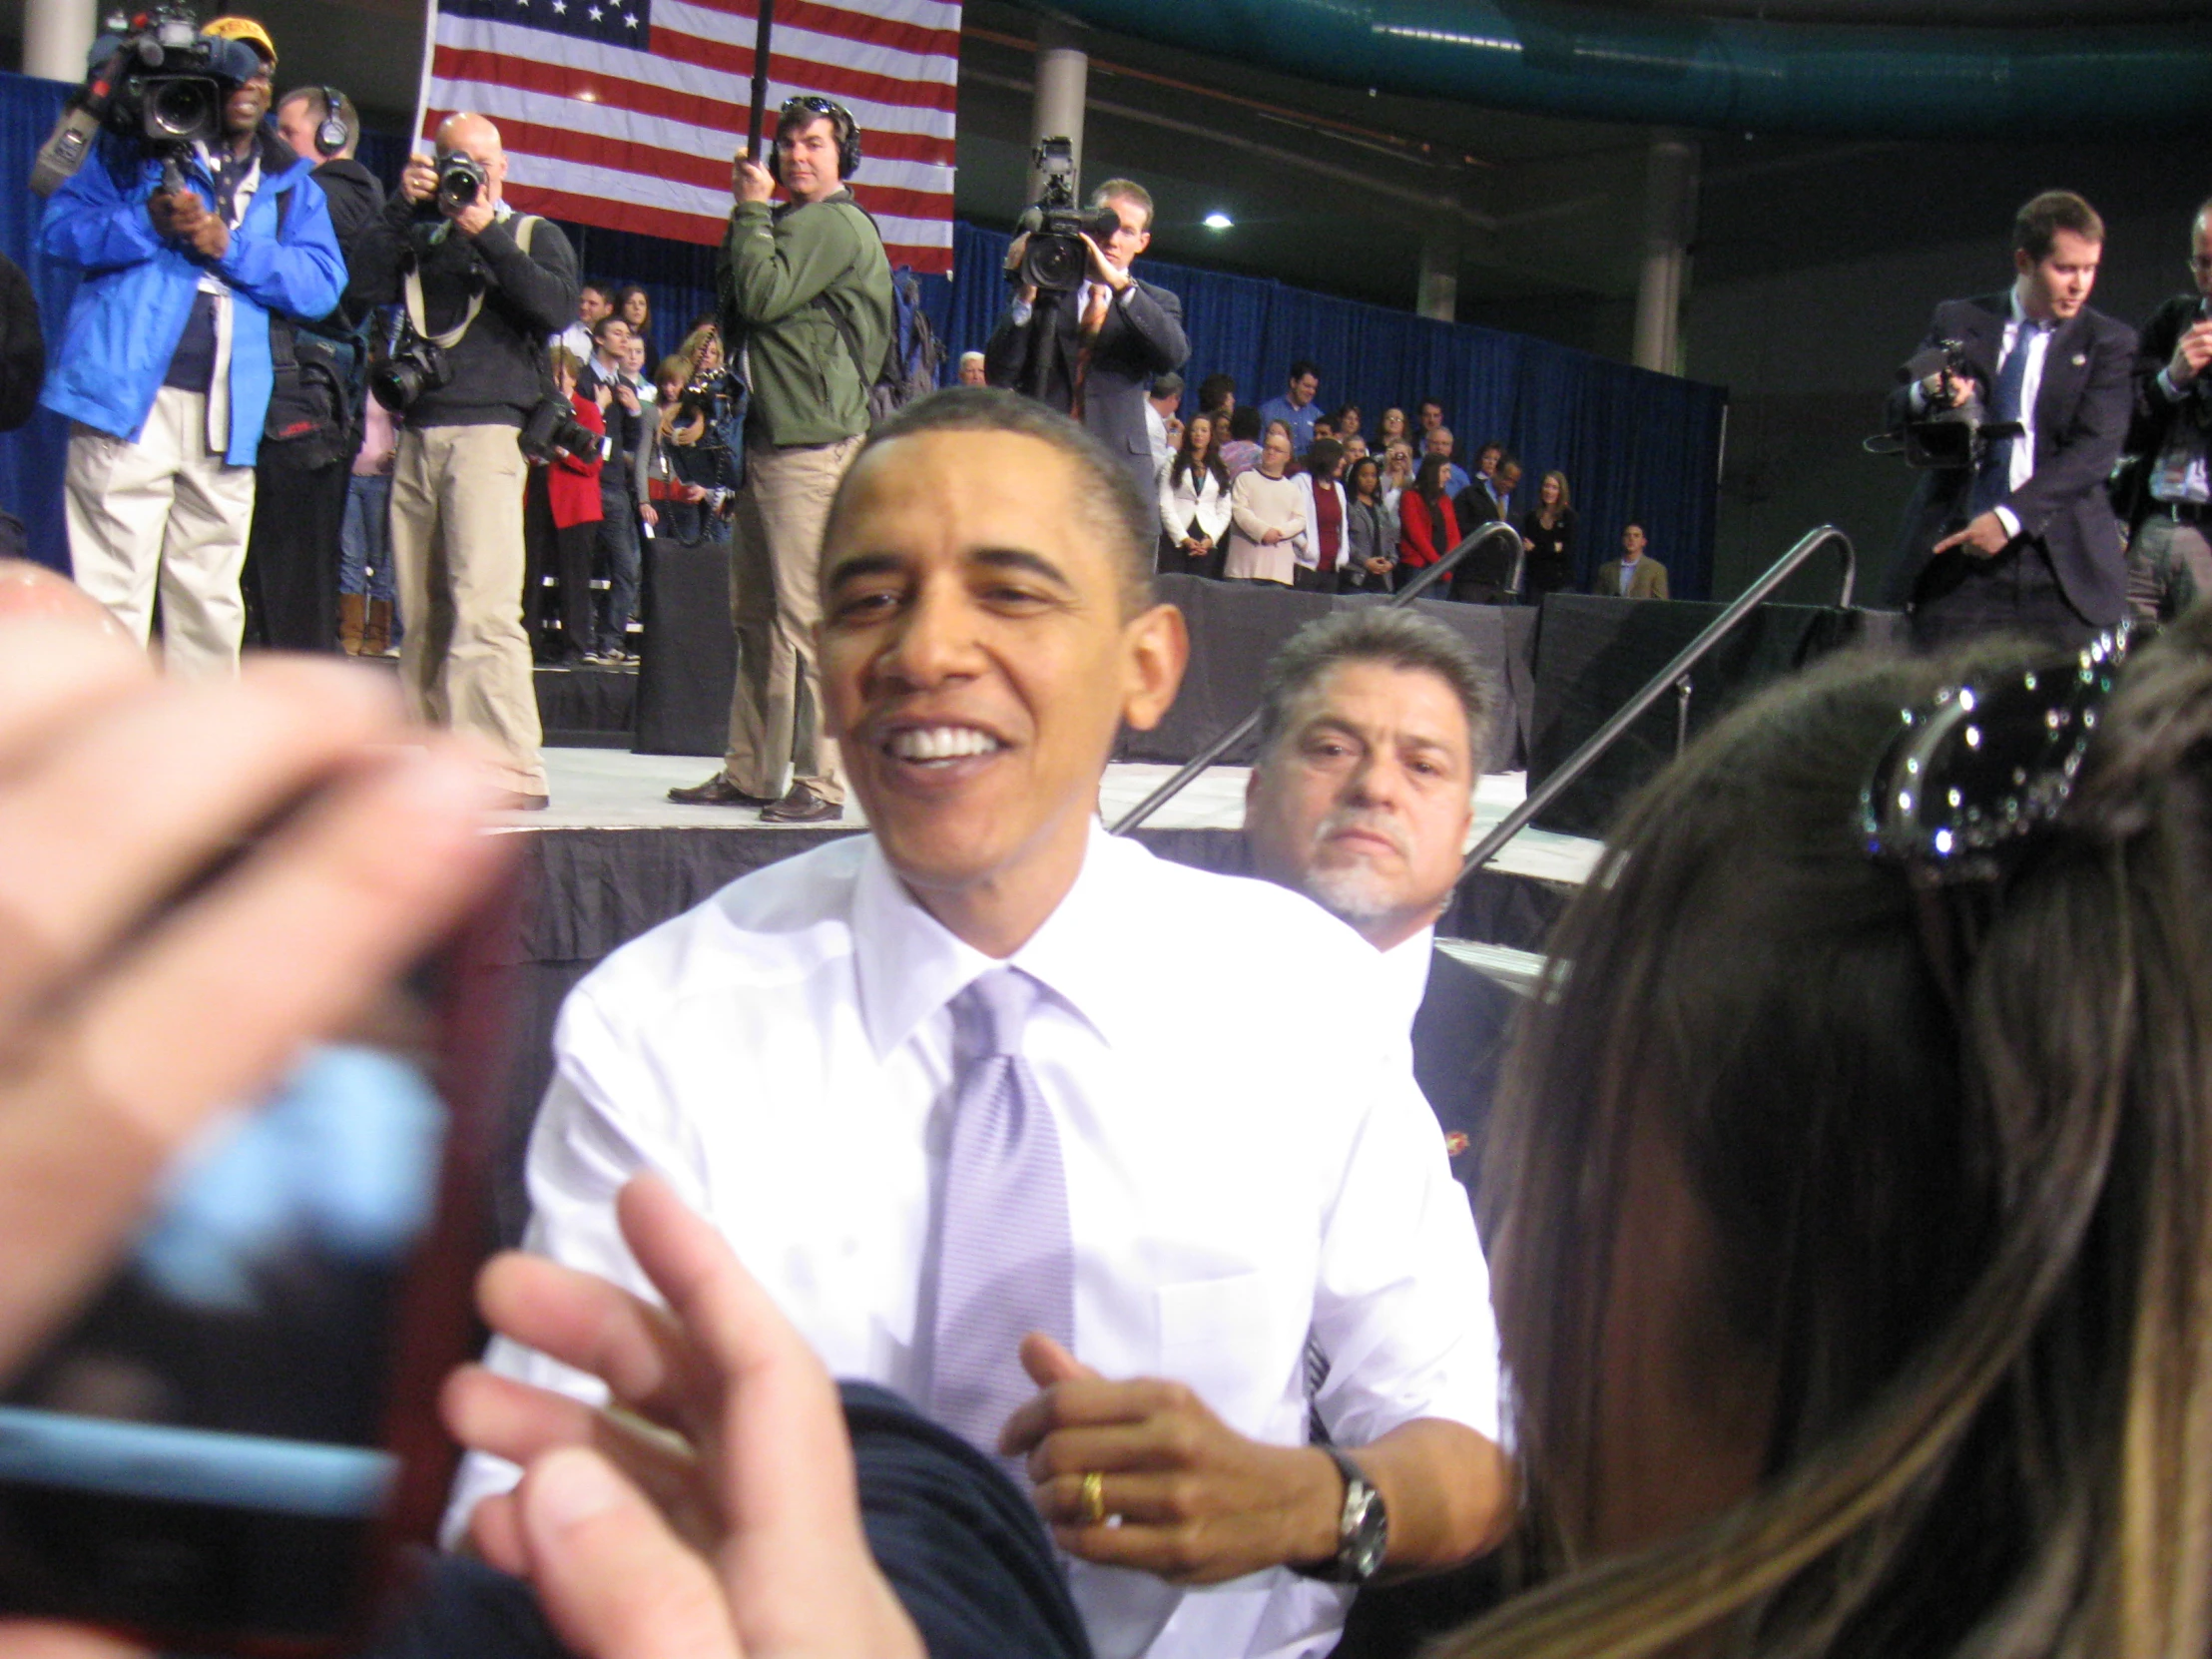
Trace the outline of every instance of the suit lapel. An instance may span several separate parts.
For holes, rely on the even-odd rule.
[[[2038,451],[2047,451],[2077,401],[2087,370],[2087,348],[2092,341],[2085,311],[2061,323],[2049,336],[2035,404],[2035,423]]]

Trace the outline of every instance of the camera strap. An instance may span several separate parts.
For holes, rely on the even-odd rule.
[[[408,265],[402,279],[403,296],[408,321],[419,336],[441,349],[451,349],[463,338],[482,308],[484,291],[479,287],[470,293],[462,318],[455,327],[440,333],[432,333],[427,327],[419,259]],[[516,215],[510,232],[522,254],[529,255],[535,225],[540,222],[537,215]]]

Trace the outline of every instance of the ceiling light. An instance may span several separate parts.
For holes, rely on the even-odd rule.
[[[1206,216],[1202,222],[1206,228],[1219,232],[1233,228],[1234,222],[1228,214],[1217,210]]]

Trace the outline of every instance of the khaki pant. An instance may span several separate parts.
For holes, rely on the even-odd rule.
[[[165,663],[173,674],[204,677],[232,674],[238,669],[244,624],[241,577],[255,502],[255,469],[230,465],[207,445],[207,394],[162,387],[136,443],[73,422],[65,470],[65,511],[74,578],[80,587],[111,610],[142,642],[148,639],[158,582],[163,616]]]
[[[2128,551],[2128,599],[2135,616],[2148,621],[2172,620],[2212,590],[2212,542],[2201,525],[2178,521],[2155,507],[2136,532]]]
[[[527,468],[512,425],[405,427],[398,435],[390,493],[389,527],[400,612],[407,622],[399,674],[410,712],[425,722],[470,731],[488,740],[503,763],[499,770],[504,787],[523,794],[547,794],[531,652],[521,619],[525,558],[522,495]]]
[[[736,498],[731,559],[732,608],[739,652],[724,773],[738,789],[755,796],[782,796],[786,791],[786,773],[830,802],[842,803],[844,792],[834,741],[824,734],[815,632],[821,617],[819,579],[823,536],[831,496],[862,440],[856,435],[830,445],[747,448],[745,487]]]

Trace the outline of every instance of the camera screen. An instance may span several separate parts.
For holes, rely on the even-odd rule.
[[[311,1647],[339,1633],[357,1610],[370,1534],[397,1473],[382,1445],[402,1290],[411,1258],[432,1224],[448,1116],[419,1058],[402,1047],[340,1042],[311,1050],[272,1101],[223,1125],[179,1164],[132,1252],[88,1311],[0,1398],[0,1609],[89,1619],[159,1633],[245,1633],[273,1648]]]

